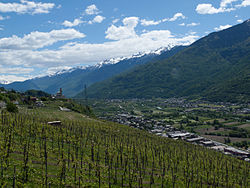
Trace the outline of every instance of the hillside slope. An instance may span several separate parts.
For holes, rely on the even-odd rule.
[[[250,19],[243,23],[222,31],[212,33],[205,37],[197,41],[182,51],[170,58],[156,62],[147,64],[136,69],[128,73],[120,75],[116,77],[100,83],[97,83],[88,88],[88,93],[90,97],[97,98],[140,98],[163,97],[175,97],[190,96],[203,97],[210,100],[221,101],[250,101]]]
[[[249,187],[249,163],[200,146],[157,136],[146,132],[110,122],[106,122],[96,119],[92,119],[81,114],[72,112],[63,112],[59,111],[55,108],[43,107],[45,108],[31,109],[22,108],[19,114],[10,114],[3,111],[0,117],[1,170],[0,177],[0,183],[1,187],[181,187]],[[62,121],[62,125],[50,125],[46,122],[55,120]]]

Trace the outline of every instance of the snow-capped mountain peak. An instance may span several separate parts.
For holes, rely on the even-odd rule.
[[[68,69],[63,69],[54,73],[49,74],[48,76],[50,77],[67,73],[70,73],[76,70],[82,69],[80,70],[89,69],[98,69],[106,65],[109,65],[116,64],[124,60],[128,60],[134,58],[139,58],[146,55],[159,55],[166,51],[167,51],[174,47],[173,45],[170,45],[166,47],[162,47],[158,49],[149,51],[141,52],[139,52],[139,53],[124,57],[118,57],[105,60],[102,61],[94,65],[79,66]]]
[[[139,58],[143,56],[152,54],[153,55],[160,55],[166,51],[167,51],[173,48],[174,46],[175,45],[170,45],[167,47],[162,47],[158,49],[149,51],[141,52],[139,52],[139,53],[124,57],[110,58],[112,59],[102,61],[99,63],[95,65],[94,66],[94,67],[99,68],[100,68],[105,65],[111,64],[115,64],[121,62],[119,61],[128,60],[134,58]]]
[[[8,84],[12,82],[5,80],[0,80],[0,84]]]

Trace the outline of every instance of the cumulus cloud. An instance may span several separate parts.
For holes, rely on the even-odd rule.
[[[85,12],[87,15],[91,15],[98,14],[99,13],[99,9],[97,8],[95,4],[91,4],[93,5],[89,5],[85,10]]]
[[[137,36],[136,38],[126,38],[126,39],[98,44],[78,43],[71,43],[63,46],[57,50],[44,50],[40,51],[30,50],[18,50],[0,51],[0,61],[4,63],[10,63],[17,65],[23,64],[27,66],[33,65],[34,66],[46,66],[50,67],[63,66],[69,66],[78,65],[84,63],[95,63],[105,59],[108,59],[114,57],[126,56],[131,55],[135,53],[156,49],[160,47],[171,45],[189,44],[194,41],[199,37],[195,35],[190,35],[182,37],[177,37],[172,34],[169,30],[156,30],[154,31],[150,31]]]
[[[3,49],[8,50],[8,49],[12,50],[16,50],[21,49],[19,50],[28,49],[36,49],[43,48],[43,47],[51,45],[59,41],[63,41],[86,37],[85,36],[85,35],[74,29],[63,29],[61,30],[53,30],[49,32],[40,32],[36,31],[24,36],[23,38],[17,37],[19,36],[13,35],[12,37],[6,38],[1,38],[0,41],[0,49],[5,50]]]
[[[181,13],[176,13],[173,17],[167,20],[168,21],[175,21],[179,18],[183,19],[187,18]]]
[[[32,68],[15,67],[4,67],[0,66],[0,74],[9,74],[16,75],[20,74],[20,72],[23,74],[27,74],[32,72],[33,71],[35,70]]]
[[[241,4],[237,5],[236,6],[240,8],[241,7],[245,7],[250,6],[250,0],[243,0]]]
[[[157,25],[161,23],[162,21],[161,20],[157,21],[151,20],[141,19],[143,20],[139,20],[141,21],[141,25],[146,26]]]
[[[74,67],[68,66],[59,66],[57,67],[52,67],[48,68],[47,72],[45,72],[49,75],[50,75],[63,70],[68,70]]]
[[[13,65],[11,66],[7,66],[9,65],[4,66],[0,65],[0,83],[9,83],[15,81],[23,81],[31,78],[30,73],[32,73],[34,70],[34,68],[29,67],[17,66],[13,67]]]
[[[25,0],[21,0],[20,3],[4,3],[0,2],[0,12],[6,13],[10,12],[14,12],[20,14],[27,14],[25,13],[32,14],[36,14],[49,13],[52,8],[54,8],[55,4],[53,3],[46,3],[29,1]]]
[[[213,4],[199,4],[196,8],[196,12],[200,14],[215,14],[225,12],[229,12],[236,9],[232,8],[224,8],[226,7],[215,8],[211,5]]]
[[[185,19],[186,17],[181,13],[177,13],[172,16],[174,17],[169,18],[165,18],[160,20],[154,21],[156,20],[151,20],[141,19],[140,22],[142,26],[148,26],[157,25],[163,22],[168,22],[166,21],[171,22],[178,20],[179,18],[181,19]]]
[[[0,83],[6,83],[6,84],[16,81],[24,81],[28,79],[31,79],[32,77],[27,75],[21,76],[23,75],[0,75]]]
[[[195,35],[189,35],[181,37],[174,36],[169,30],[154,30],[142,34],[132,38],[125,38],[121,40],[96,44],[82,43],[69,43],[63,46],[56,50],[43,50],[27,49],[17,50],[13,49],[9,50],[0,50],[0,61],[3,66],[10,65],[13,67],[17,66],[34,67],[42,67],[47,68],[61,66],[74,66],[86,64],[93,64],[109,58],[131,55],[140,52],[147,51],[170,45],[171,46],[185,44],[189,44],[195,41],[199,37]],[[127,21],[134,26],[131,21]],[[127,24],[129,23],[123,21]]]
[[[123,19],[123,26],[116,27],[118,26],[112,25],[110,26],[105,33],[106,33],[106,37],[105,38],[113,40],[120,40],[130,38],[136,37],[137,36],[134,30],[138,23],[139,19],[138,17],[128,17]]]
[[[192,27],[200,25],[200,23],[197,23],[193,22],[188,24],[182,23],[178,25],[180,26]]]
[[[67,20],[66,20],[61,24],[64,25],[66,27],[74,27],[79,25],[84,22],[80,19],[78,17],[76,20],[75,18],[73,22],[71,22]]]
[[[117,23],[120,19],[115,19],[111,22],[114,24]]]
[[[212,4],[208,3],[209,4],[203,3],[205,4],[198,4],[196,8],[196,12],[200,14],[214,14],[226,12],[230,12],[237,9],[236,8],[244,7],[249,6],[250,6],[250,0],[244,0],[239,4],[237,4],[235,3],[240,1],[238,0],[221,0],[220,6],[219,8],[215,8]]]
[[[232,27],[232,25],[227,25],[229,24],[225,25],[221,25],[218,27],[213,28],[216,30],[214,31],[218,31],[226,29]]]
[[[228,5],[232,5],[233,2],[237,2],[239,0],[222,0],[220,4],[220,7],[227,7]]]
[[[198,32],[191,31],[190,34],[193,35],[194,35]]]
[[[238,23],[242,23],[244,21],[242,19],[238,19],[237,21]]]
[[[0,15],[0,21],[3,20],[9,19],[11,17],[8,16],[4,17]]]
[[[97,23],[101,23],[105,18],[105,17],[98,15],[97,16],[96,15],[92,21],[89,21],[89,24]]]

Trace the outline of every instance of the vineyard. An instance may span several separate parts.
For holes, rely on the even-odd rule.
[[[58,112],[58,116],[39,111],[32,111],[24,110],[17,114],[2,111],[0,119],[0,155],[1,159],[0,164],[0,183],[1,187],[174,187],[178,188],[183,187],[250,187],[250,182],[249,173],[250,165],[249,163],[200,146],[192,145],[181,141],[177,141],[152,135],[146,132],[115,123],[97,120],[82,116],[74,119],[66,117]],[[49,125],[46,122],[56,120],[62,121],[62,124],[57,126]]]

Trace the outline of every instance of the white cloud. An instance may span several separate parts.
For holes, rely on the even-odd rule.
[[[202,4],[198,4],[196,8],[196,12],[200,14],[214,14],[226,12],[230,12],[234,10],[236,10],[236,8],[247,7],[245,6],[250,6],[250,0],[241,0],[241,4],[238,4],[234,3],[239,1],[240,0],[221,0],[220,7],[218,8],[213,7],[213,5],[209,3],[207,5],[206,3]]]
[[[23,81],[31,78],[30,73],[32,73],[34,70],[34,68],[29,67],[17,66],[13,67],[13,65],[11,66],[7,66],[9,65],[4,66],[0,65],[0,83],[10,83],[14,81]]]
[[[68,66],[58,66],[56,67],[52,67],[48,68],[47,72],[45,72],[49,75],[50,75],[63,70],[68,70],[74,67]]]
[[[192,22],[192,23],[185,25],[188,27],[197,26],[201,24],[199,23]]]
[[[141,25],[146,26],[157,25],[161,23],[161,20],[157,21],[151,20],[141,19],[143,20],[139,20],[141,21]]]
[[[220,7],[227,7],[228,5],[232,5],[233,2],[237,2],[239,0],[222,0],[220,4]]]
[[[191,31],[190,34],[193,35],[197,34],[197,32]]]
[[[215,14],[225,12],[229,12],[236,9],[233,8],[231,8],[219,7],[218,9],[213,7],[212,4],[199,4],[196,8],[196,12],[200,14]]]
[[[99,12],[99,11],[95,4],[93,4],[89,6],[85,9],[85,13],[88,15],[98,14]]]
[[[114,25],[111,25],[107,30],[105,33],[106,33],[106,37],[105,38],[113,40],[118,40],[130,38],[133,38],[137,36],[134,29],[137,26],[139,19],[138,17],[126,17],[128,18],[124,18],[123,21],[124,26],[120,26],[118,27]]]
[[[0,15],[0,21],[3,20],[9,19],[11,17],[8,16],[4,17]]]
[[[195,41],[199,37],[191,34],[183,37],[178,37],[173,35],[169,30],[155,30],[153,31],[149,31],[135,37],[126,38],[119,40],[115,41],[96,44],[82,43],[69,43],[63,46],[56,50],[47,50],[25,49],[27,48],[17,50],[13,49],[6,50],[0,49],[0,61],[3,66],[7,66],[18,67],[22,66],[29,67],[40,67],[47,68],[61,66],[74,66],[88,64],[94,64],[103,60],[108,59],[115,57],[126,56],[134,54],[140,52],[152,50],[157,49],[161,47],[185,44],[189,44]],[[132,24],[133,26],[134,28],[135,23],[131,23],[132,21],[130,19],[129,23],[125,22],[127,24]]]
[[[20,74],[20,72],[23,74],[27,74],[32,72],[33,71],[35,70],[32,68],[15,67],[14,68],[12,67],[6,67],[0,66],[0,74],[9,74],[16,75]]]
[[[115,19],[111,22],[114,24],[117,23],[120,19]]]
[[[78,17],[76,20],[75,18],[73,22],[71,22],[67,20],[66,20],[61,24],[64,25],[66,27],[72,27],[80,25],[80,24],[84,22],[80,19]]]
[[[182,23],[178,25],[180,26],[184,26],[191,27],[200,25],[200,23],[197,23],[193,22],[188,24]]]
[[[16,81],[24,81],[28,79],[29,79],[33,78],[29,76],[13,75],[0,75],[0,83],[10,83]]]
[[[233,26],[231,25],[221,25],[218,27],[213,28],[217,31],[223,30],[229,28]]]
[[[237,21],[238,23],[242,23],[244,21],[242,19],[238,19]]]
[[[245,7],[250,6],[250,0],[243,0],[241,4],[237,5],[236,6],[240,8],[241,7]]]
[[[53,30],[49,32],[40,32],[36,31],[24,36],[23,38],[17,37],[19,36],[13,35],[12,37],[6,38],[1,38],[0,41],[0,49],[4,49],[6,50],[10,49],[14,50],[15,49],[36,49],[51,45],[59,41],[63,41],[75,39],[77,38],[81,38],[85,37],[85,35],[73,29],[64,29],[60,30]]]
[[[36,2],[24,0],[20,0],[21,3],[1,3],[0,1],[0,12],[6,13],[9,12],[13,12],[21,14],[27,14],[25,13],[32,14],[36,14],[49,13],[49,11],[56,5],[53,3],[48,3]]]
[[[178,20],[179,18],[183,19],[187,18],[181,13],[177,13],[175,14],[174,14],[172,18],[165,18],[157,21],[153,20],[149,20],[143,19],[140,20],[141,24],[141,25],[146,26],[157,25],[163,22],[168,22],[166,21],[171,22]]]
[[[105,18],[105,17],[98,15],[97,16],[96,15],[92,21],[89,21],[89,24],[97,23],[101,23]]]
[[[124,25],[129,27],[134,28],[137,26],[139,18],[137,17],[128,17],[123,19],[123,23]]]
[[[176,13],[172,18],[165,20],[168,21],[175,21],[179,18],[183,19],[187,18],[181,13]]]

